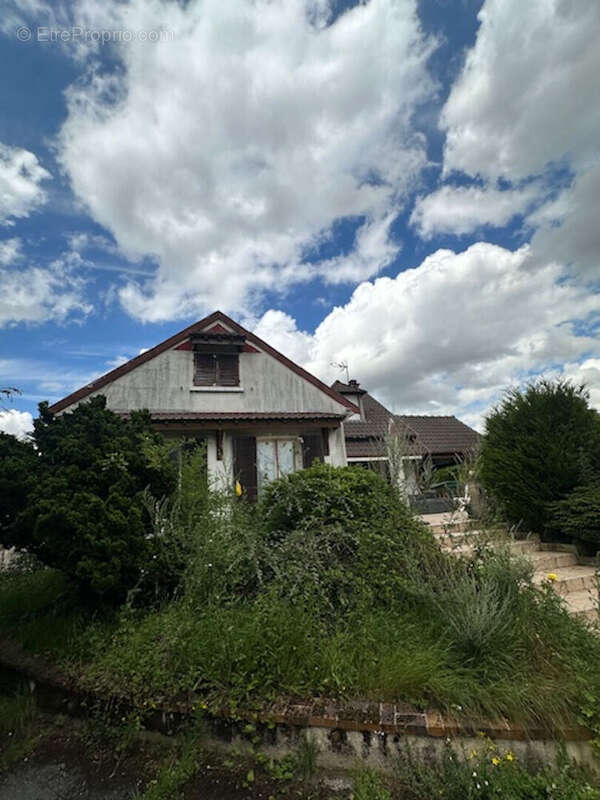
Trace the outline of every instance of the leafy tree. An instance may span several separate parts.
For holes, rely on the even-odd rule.
[[[56,416],[49,411],[47,403],[40,404],[40,416],[34,423],[33,441],[38,453],[35,485],[29,488],[29,497],[26,507],[3,535],[3,544],[16,546],[34,554],[46,565],[59,568],[75,579],[91,598],[119,601],[141,580],[152,558],[153,542],[149,517],[144,508],[144,492],[146,488],[157,498],[169,493],[174,487],[175,473],[161,445],[161,437],[151,430],[149,412],[132,412],[130,419],[124,419],[105,408],[105,397],[99,396],[79,405],[71,412]]]
[[[600,473],[600,416],[588,404],[589,396],[584,386],[575,386],[567,381],[540,380],[527,386],[524,390],[508,389],[502,402],[486,418],[486,430],[481,452],[480,477],[483,484],[504,511],[508,521],[514,524],[521,523],[529,530],[541,532],[545,529],[549,514],[548,504],[563,498],[577,486],[591,481],[595,475]]]
[[[0,432],[0,541],[4,540],[13,526],[19,513],[25,509],[29,494],[36,482],[36,472],[38,464],[38,458],[30,441],[20,441],[15,436]]]

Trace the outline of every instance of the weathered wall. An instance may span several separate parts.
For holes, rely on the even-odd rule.
[[[90,395],[103,394],[107,397],[107,406],[113,410],[128,410],[146,408],[153,410],[173,411],[290,412],[312,411],[338,413],[346,413],[348,409],[266,353],[240,353],[240,387],[193,387],[193,351],[170,349],[143,364]]]

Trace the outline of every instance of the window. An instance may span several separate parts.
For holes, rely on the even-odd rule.
[[[296,439],[274,439],[272,440],[258,440],[256,453],[257,457],[257,481],[259,490],[271,481],[295,471],[296,467]]]
[[[194,386],[228,386],[232,387],[239,386],[239,353],[216,353],[194,352]]]

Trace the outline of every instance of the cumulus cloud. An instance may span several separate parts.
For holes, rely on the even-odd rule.
[[[496,188],[475,186],[463,187],[445,185],[429,195],[418,198],[410,218],[410,223],[417,228],[421,237],[427,239],[438,233],[449,233],[459,235],[467,234],[484,225],[491,225],[497,227],[506,226],[515,215],[522,214],[526,211],[538,193],[538,186],[529,186],[522,189],[500,190]]]
[[[567,158],[578,168],[598,154],[598,131],[600,127],[600,107],[597,94],[597,76],[600,69],[600,53],[597,44],[600,27],[600,4],[593,2],[571,2],[567,0],[534,0],[525,4],[517,0],[486,0],[479,14],[480,25],[475,46],[469,52],[461,75],[453,87],[442,114],[441,123],[447,134],[444,159],[445,171],[460,170],[473,175],[502,176],[515,180],[527,175],[542,172],[548,164]]]
[[[597,77],[600,70],[600,50],[596,45],[600,34],[600,4],[563,0],[534,0],[525,4],[515,0],[486,0],[478,16],[481,23],[474,46],[469,52],[461,74],[453,86],[441,116],[441,128],[446,132],[444,175],[457,171],[492,182],[499,178],[515,183],[536,175],[544,178],[538,182],[541,192],[546,191],[558,169],[572,172],[572,186],[529,217],[528,224],[541,229],[533,240],[533,249],[542,261],[557,257],[586,280],[600,276],[597,215],[594,211],[600,182],[600,105],[598,101]],[[437,194],[421,203],[426,213],[417,219],[427,236],[428,215],[444,225],[444,211],[439,212],[441,196]],[[525,208],[522,195],[512,193],[512,212],[521,214]],[[498,213],[490,223],[504,225],[511,218],[510,209]],[[494,206],[498,196],[488,191],[481,201],[485,207]]]
[[[58,139],[58,155],[75,193],[129,257],[151,256],[158,267],[152,280],[132,279],[120,291],[121,304],[135,317],[156,321],[199,313],[217,306],[233,311],[251,311],[262,291],[281,288],[319,275],[327,281],[356,283],[386,267],[399,248],[389,235],[390,224],[427,160],[424,138],[413,130],[414,109],[436,91],[425,65],[433,45],[421,32],[414,0],[372,0],[334,16],[333,3],[287,0],[283,3],[213,0],[174,3],[163,0],[95,3],[80,1],[73,12],[96,26],[145,30],[161,28],[172,33],[172,39],[153,43],[134,41],[114,48],[122,67],[111,74],[90,68],[88,78],[68,90],[68,115]],[[305,253],[329,235],[332,225],[341,218],[355,219],[359,228],[354,251],[347,259],[307,263]]]
[[[33,418],[30,412],[23,412],[13,409],[8,410],[0,410],[0,431],[15,436],[20,439],[25,439],[29,433],[33,430]]]
[[[594,337],[580,333],[576,323],[600,312],[600,296],[588,293],[583,286],[562,280],[562,265],[552,262],[541,266],[533,261],[528,247],[513,251],[486,243],[478,243],[459,253],[442,249],[427,257],[418,267],[398,274],[395,278],[384,277],[357,286],[348,304],[333,309],[312,335],[299,330],[289,316],[271,310],[259,321],[257,330],[283,351],[296,356],[313,372],[332,381],[338,375],[331,362],[346,361],[353,376],[398,412],[443,414],[456,412],[473,423],[506,386],[544,371],[554,370],[557,363],[578,364],[597,343]],[[589,362],[588,377],[600,392],[599,374],[592,369],[595,363]]]
[[[6,266],[14,262],[19,257],[21,250],[21,241],[17,236],[0,242],[0,266]]]
[[[0,224],[11,224],[13,218],[27,217],[31,211],[45,202],[46,194],[41,186],[42,182],[50,177],[50,173],[40,165],[36,156],[31,152],[22,148],[13,147],[0,143]]]
[[[600,227],[598,223],[598,198],[600,194],[600,161],[595,166],[584,172],[575,180],[571,186],[563,191],[554,199],[541,207],[527,218],[528,223],[537,229],[531,243],[542,260],[553,258],[561,261],[577,274],[585,279],[600,281]]]
[[[63,321],[76,315],[80,317],[89,313],[93,307],[83,297],[84,281],[56,265],[54,268],[30,267],[18,270],[0,266],[0,327],[20,322],[31,323],[42,323],[50,320]]]

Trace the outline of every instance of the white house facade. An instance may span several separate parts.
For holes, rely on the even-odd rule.
[[[134,410],[148,409],[155,427],[166,436],[200,439],[205,443],[209,478],[217,488],[231,487],[237,481],[246,496],[253,501],[267,481],[309,465],[317,458],[338,467],[347,463],[343,421],[360,412],[353,402],[325,384],[221,312],[215,312],[51,406],[52,413],[67,412],[92,396],[105,395],[108,409],[124,415]]]

